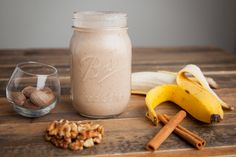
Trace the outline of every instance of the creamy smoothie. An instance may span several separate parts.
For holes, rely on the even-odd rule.
[[[71,74],[71,79],[72,101],[73,105],[78,112],[84,116],[101,118],[102,117],[110,117],[121,113],[127,106],[129,100],[131,87],[131,43],[127,31],[126,23],[117,21],[119,18],[119,13],[101,12],[97,13],[97,12],[90,13],[92,17],[95,15],[100,18],[96,21],[103,20],[103,23],[99,23],[93,22],[96,17],[90,18],[87,12],[86,13],[87,19],[84,25],[77,22],[74,28],[74,34],[71,40],[71,44],[70,48],[72,53]],[[109,23],[106,23],[106,17],[109,17]],[[126,18],[123,13],[120,18]],[[92,24],[87,21],[92,20]],[[116,22],[111,23],[112,20]],[[78,14],[82,14],[83,17],[83,12]],[[78,18],[80,21],[82,18]]]

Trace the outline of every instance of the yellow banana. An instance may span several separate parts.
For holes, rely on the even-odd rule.
[[[171,84],[162,85],[155,88],[151,90],[146,94],[146,98],[145,100],[148,108],[147,117],[155,123],[157,122],[157,115],[153,109],[161,103],[166,101],[170,101],[175,103],[184,109],[194,117],[199,120],[203,122],[209,123],[214,122],[219,122],[223,117],[223,112],[222,107],[229,109],[234,109],[232,107],[221,100],[210,87],[206,79],[200,69],[195,65],[190,64],[186,66],[181,70],[177,73],[176,80],[177,85]],[[194,76],[186,75],[188,73]]]
[[[206,90],[202,88],[195,88],[194,86],[194,90],[186,90],[179,86],[180,85],[166,84],[168,85],[157,86],[157,87],[152,89],[148,92],[145,100],[148,108],[147,117],[153,121],[156,125],[157,116],[155,110],[154,110],[156,106],[157,106],[163,102],[170,101],[177,104],[178,105],[182,108],[184,109],[195,118],[203,122],[209,123],[214,122],[219,122],[222,118],[223,120],[223,111],[220,104],[215,97]]]

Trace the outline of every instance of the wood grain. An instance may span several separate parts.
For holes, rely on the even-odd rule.
[[[86,149],[83,151],[72,151],[56,148],[42,138],[46,127],[50,121],[63,118],[70,120],[85,120],[86,118],[81,116],[73,109],[70,98],[70,79],[69,75],[70,71],[69,64],[70,55],[68,49],[29,49],[25,50],[0,50],[0,126],[0,152],[1,156],[99,156],[120,156],[129,157],[154,156],[215,156],[236,155],[236,111],[225,111],[224,120],[220,123],[212,125],[202,123],[196,120],[189,115],[187,116],[182,125],[200,135],[207,141],[207,145],[205,149],[198,151],[193,148],[174,134],[173,134],[161,145],[160,149],[152,153],[145,150],[144,146],[162,126],[161,124],[156,127],[151,124],[145,117],[146,107],[145,108],[144,96],[136,95],[132,95],[127,109],[120,115],[111,119],[97,119],[95,121],[105,126],[105,136],[102,143],[90,149]],[[218,95],[228,103],[236,107],[236,55],[229,53],[217,48],[211,47],[182,47],[178,48],[134,48],[133,53],[132,72],[143,71],[153,71],[162,70],[177,71],[182,68],[185,64],[192,63],[196,64],[201,67],[205,75],[212,77],[220,84],[220,89],[215,90]],[[62,89],[61,101],[50,114],[39,118],[25,118],[15,113],[5,96],[5,88],[9,78],[14,69],[16,64],[24,61],[37,61],[50,64],[56,66],[59,72]],[[177,105],[167,102],[158,106],[157,111],[171,115],[177,113],[180,109]]]

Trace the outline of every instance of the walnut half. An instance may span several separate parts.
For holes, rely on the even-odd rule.
[[[84,147],[89,148],[87,147],[92,147],[96,144],[102,143],[101,142],[104,135],[104,127],[99,124],[93,124],[92,122],[88,121],[70,121],[62,119],[58,121],[54,121],[49,124],[46,130],[46,134],[45,137],[46,141],[50,141],[52,144],[56,146],[64,149],[68,148],[72,150],[82,150]]]

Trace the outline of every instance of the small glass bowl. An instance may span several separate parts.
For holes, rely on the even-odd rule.
[[[6,95],[8,100],[12,105],[14,110],[21,115],[28,117],[39,117],[49,113],[55,106],[58,102],[60,97],[60,82],[58,76],[57,69],[53,66],[41,63],[35,62],[25,62],[17,64],[17,65],[7,85],[6,90]]]

